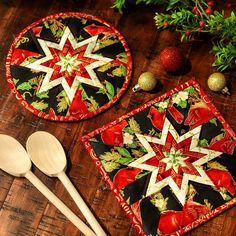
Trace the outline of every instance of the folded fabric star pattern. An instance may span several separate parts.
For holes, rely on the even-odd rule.
[[[236,172],[235,160],[236,156],[236,135],[211,102],[195,80],[191,80],[177,87],[110,123],[94,131],[83,137],[82,141],[104,178],[110,186],[117,199],[135,226],[140,235],[180,235],[194,228],[235,204]]]
[[[7,80],[13,93],[23,106],[36,115],[42,118],[57,121],[75,121],[89,118],[107,109],[115,103],[126,90],[131,77],[132,65],[131,54],[123,36],[113,27],[103,20],[91,15],[69,12],[52,15],[35,22],[26,28],[17,36],[12,45],[7,56],[6,67]]]

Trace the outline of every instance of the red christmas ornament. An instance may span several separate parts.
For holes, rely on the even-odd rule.
[[[179,70],[180,70],[184,63],[184,57],[180,50],[181,49],[179,49],[175,47],[166,47],[160,54],[160,59],[159,57],[160,63],[164,69],[168,72],[175,72]]]

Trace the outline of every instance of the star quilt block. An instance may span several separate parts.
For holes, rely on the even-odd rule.
[[[130,53],[127,45],[122,35],[113,27],[101,19],[93,16],[80,13],[62,13],[50,16],[36,22],[24,29],[14,41],[8,54],[6,63],[7,79],[13,93],[23,106],[40,117],[51,120],[70,121],[86,119],[95,115],[105,110],[115,103],[125,91],[129,83],[132,69],[132,62]]]
[[[195,80],[190,80],[184,84],[151,101],[110,123],[90,133],[82,138],[84,144],[98,168],[116,196],[119,202],[135,226],[140,235],[180,235],[192,229],[213,217],[236,203],[235,193],[236,183],[236,167],[235,163],[236,153],[236,135],[207,97]]]

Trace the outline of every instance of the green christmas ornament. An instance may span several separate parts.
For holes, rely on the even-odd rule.
[[[132,92],[136,92],[142,90],[146,91],[150,91],[154,89],[156,87],[157,83],[157,78],[152,74],[154,73],[149,72],[145,72],[141,74],[138,80],[138,84],[135,85],[132,90],[134,91]]]
[[[211,74],[208,79],[207,84],[208,82],[208,86],[210,89],[211,90],[215,92],[220,92],[220,90],[223,94],[227,94],[230,95],[228,88],[226,86],[226,80],[224,74],[217,72],[212,74]]]

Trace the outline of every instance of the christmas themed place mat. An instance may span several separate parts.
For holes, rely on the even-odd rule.
[[[103,111],[113,105],[125,91],[131,78],[132,62],[130,52],[124,39],[120,33],[114,28],[104,21],[93,16],[80,13],[62,13],[49,16],[34,23],[22,31],[14,41],[9,51],[6,64],[7,77],[10,87],[16,97],[24,107],[40,117],[51,120],[70,121],[85,119],[93,116]]]
[[[112,190],[121,205],[135,226],[140,235],[180,235],[192,229],[213,217],[236,203],[235,193],[236,183],[236,167],[235,163],[236,157],[236,135],[204,93],[195,80],[190,80],[184,84],[147,103],[133,111],[83,137],[82,141],[100,171]]]

